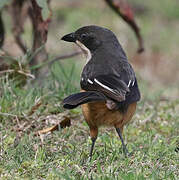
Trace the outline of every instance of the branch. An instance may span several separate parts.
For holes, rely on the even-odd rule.
[[[137,52],[140,53],[144,51],[144,48],[143,41],[142,37],[140,33],[140,30],[134,19],[133,11],[132,10],[128,3],[124,0],[105,0],[105,1],[109,6],[114,11],[133,29],[136,35],[138,41],[139,47]]]
[[[47,39],[48,31],[48,27],[51,20],[51,11],[48,18],[44,20],[42,16],[42,9],[38,4],[36,0],[31,0],[31,6],[29,9],[29,16],[31,20],[33,28],[33,44],[32,51],[34,52],[39,48],[46,43]],[[38,64],[43,63],[47,58],[48,60],[48,54],[45,48],[41,49],[30,62],[30,65],[31,67]],[[48,68],[43,68],[45,69],[41,69],[41,72],[37,71],[35,71],[36,77],[38,77],[38,78],[44,74],[48,71]],[[50,2],[48,1],[47,1],[48,3]]]
[[[13,1],[10,7],[11,11],[11,12],[13,27],[12,31],[16,42],[19,47],[23,52],[24,53],[26,53],[27,49],[27,48],[24,43],[21,37],[21,36],[24,31],[24,22],[27,15],[27,9],[28,8],[24,7],[24,2],[26,1],[22,0],[21,1],[17,0],[13,0]]]
[[[2,13],[0,10],[0,49],[2,47],[4,42],[4,38],[5,32],[4,25],[2,17]]]
[[[77,51],[75,52],[74,52],[70,54],[58,56],[53,59],[49,61],[46,61],[40,64],[35,65],[31,68],[34,69],[39,69],[49,64],[50,66],[56,61],[70,58],[78,55],[82,53],[82,51]]]

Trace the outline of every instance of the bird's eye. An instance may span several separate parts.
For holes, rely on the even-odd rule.
[[[81,38],[84,39],[85,39],[89,36],[86,34],[81,34]]]

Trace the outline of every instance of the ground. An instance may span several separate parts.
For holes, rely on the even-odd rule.
[[[72,93],[79,91],[79,82],[81,69],[85,62],[83,56],[81,56],[54,63],[49,69],[49,73],[43,80],[41,87],[35,84],[28,83],[24,87],[20,87],[16,84],[16,80],[5,75],[0,75],[0,179],[7,179],[122,179],[128,180],[135,179],[178,179],[179,175],[179,153],[175,152],[179,138],[179,53],[178,49],[179,39],[179,22],[178,24],[179,12],[177,7],[179,5],[177,0],[172,0],[143,2],[142,0],[131,0],[129,1],[136,11],[136,19],[141,29],[145,44],[145,52],[140,55],[136,54],[137,46],[137,42],[133,33],[129,27],[114,13],[107,7],[103,1],[91,4],[87,1],[76,1],[76,6],[69,1],[52,1],[53,15],[53,19],[50,27],[47,48],[51,59],[57,55],[68,53],[78,49],[73,45],[60,41],[60,37],[82,26],[89,24],[95,24],[107,27],[114,31],[125,50],[129,59],[133,66],[137,75],[142,96],[142,98],[138,105],[137,111],[133,119],[124,129],[124,138],[131,156],[126,158],[122,152],[120,140],[113,128],[101,128],[95,145],[94,154],[91,162],[89,162],[89,151],[91,143],[88,127],[84,120],[80,108],[69,111],[62,109],[61,102],[63,98]],[[59,128],[51,133],[39,134],[39,130],[51,127],[59,123],[66,118],[71,119],[71,126],[64,129]],[[7,28],[8,34],[4,47],[19,59],[20,52],[14,44],[10,33],[10,29]],[[29,35],[30,29],[27,21],[26,29],[24,37],[28,43],[32,37]],[[10,24],[8,20],[6,23],[9,28]]]

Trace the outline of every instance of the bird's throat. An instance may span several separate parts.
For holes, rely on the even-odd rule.
[[[87,61],[87,62],[91,59],[92,55],[90,51],[85,45],[80,42],[81,41],[76,40],[76,43],[80,48],[86,57]]]

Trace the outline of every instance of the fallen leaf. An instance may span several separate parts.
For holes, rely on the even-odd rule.
[[[45,134],[49,132],[54,132],[52,131],[58,130],[58,124],[55,125],[51,127],[47,128],[46,128],[42,130],[38,131],[39,136],[41,134]]]
[[[65,116],[64,118],[65,119],[60,122],[60,127],[63,128],[70,127],[71,125],[71,121],[69,117]]]

